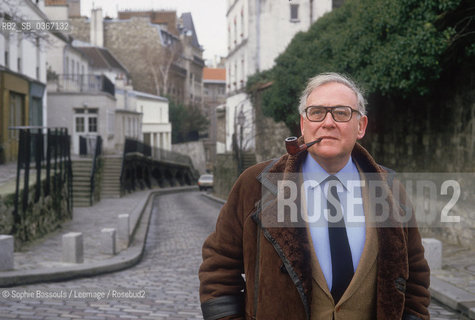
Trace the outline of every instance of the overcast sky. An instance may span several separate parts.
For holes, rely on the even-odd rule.
[[[184,12],[191,12],[199,42],[203,46],[205,50],[203,54],[205,59],[212,59],[215,55],[222,56],[226,55],[226,0],[122,0],[81,0],[81,14],[89,17],[93,4],[95,8],[102,8],[105,15],[113,18],[117,18],[117,10],[135,9],[146,10],[152,9],[156,10],[169,9],[176,10],[178,15]]]

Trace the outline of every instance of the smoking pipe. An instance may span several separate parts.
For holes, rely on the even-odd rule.
[[[314,141],[310,142],[306,144],[303,144],[299,146],[297,142],[297,137],[293,136],[285,139],[285,143],[287,152],[291,155],[294,156],[312,146],[313,144],[321,142],[323,138],[319,138]]]

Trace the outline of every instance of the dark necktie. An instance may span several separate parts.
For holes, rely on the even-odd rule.
[[[337,191],[337,183],[340,183],[338,179],[334,176],[329,176],[327,179],[328,186],[327,205],[329,212],[328,226],[329,230],[329,239],[332,263],[332,287],[331,292],[336,305],[351,281],[354,273],[351,252],[349,244],[344,220],[341,211],[340,200]],[[334,199],[333,203],[338,203],[337,208],[329,200],[330,193]],[[337,216],[337,212],[340,212],[338,221],[332,221],[331,217],[335,218]]]

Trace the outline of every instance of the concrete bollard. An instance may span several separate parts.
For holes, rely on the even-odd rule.
[[[437,270],[441,269],[442,265],[442,245],[441,241],[438,240],[433,238],[423,238],[422,243],[424,247],[424,256],[428,263],[431,270]]]
[[[9,235],[0,235],[0,271],[12,270],[14,267],[14,240],[13,236]]]
[[[119,248],[122,249],[126,249],[128,248],[130,239],[129,230],[130,219],[129,214],[121,214],[117,217],[119,218],[118,235],[118,240]]]
[[[83,237],[82,233],[78,232],[70,232],[62,236],[62,261],[68,263],[83,263],[84,259],[83,248]]]
[[[102,253],[111,255],[115,255],[116,253],[116,229],[114,228],[103,228],[101,231],[101,249]]]

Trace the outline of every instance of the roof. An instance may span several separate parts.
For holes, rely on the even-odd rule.
[[[153,11],[155,10],[139,11],[128,10],[126,11],[118,11],[118,20],[124,20],[129,19],[133,17],[148,17],[152,24],[157,24],[166,26],[167,31],[175,36],[179,35],[177,28],[177,20],[176,11],[174,10],[166,11],[168,10]]]
[[[147,93],[146,92],[136,91],[134,89],[133,94],[134,94],[139,97],[141,97],[155,100],[164,101],[168,102],[168,99],[164,97]]]
[[[120,69],[124,71],[124,72],[128,74],[128,70],[111,54],[107,48],[96,47],[92,46],[79,46],[75,48],[81,52],[89,59],[90,63],[93,68],[102,69]]]
[[[183,24],[184,29],[188,30],[192,32],[192,39],[191,44],[198,49],[201,49],[194,26],[192,16],[190,12],[185,12],[187,13],[182,13],[181,17]]]
[[[226,69],[224,68],[203,68],[203,81],[210,80],[215,80],[226,81]]]

